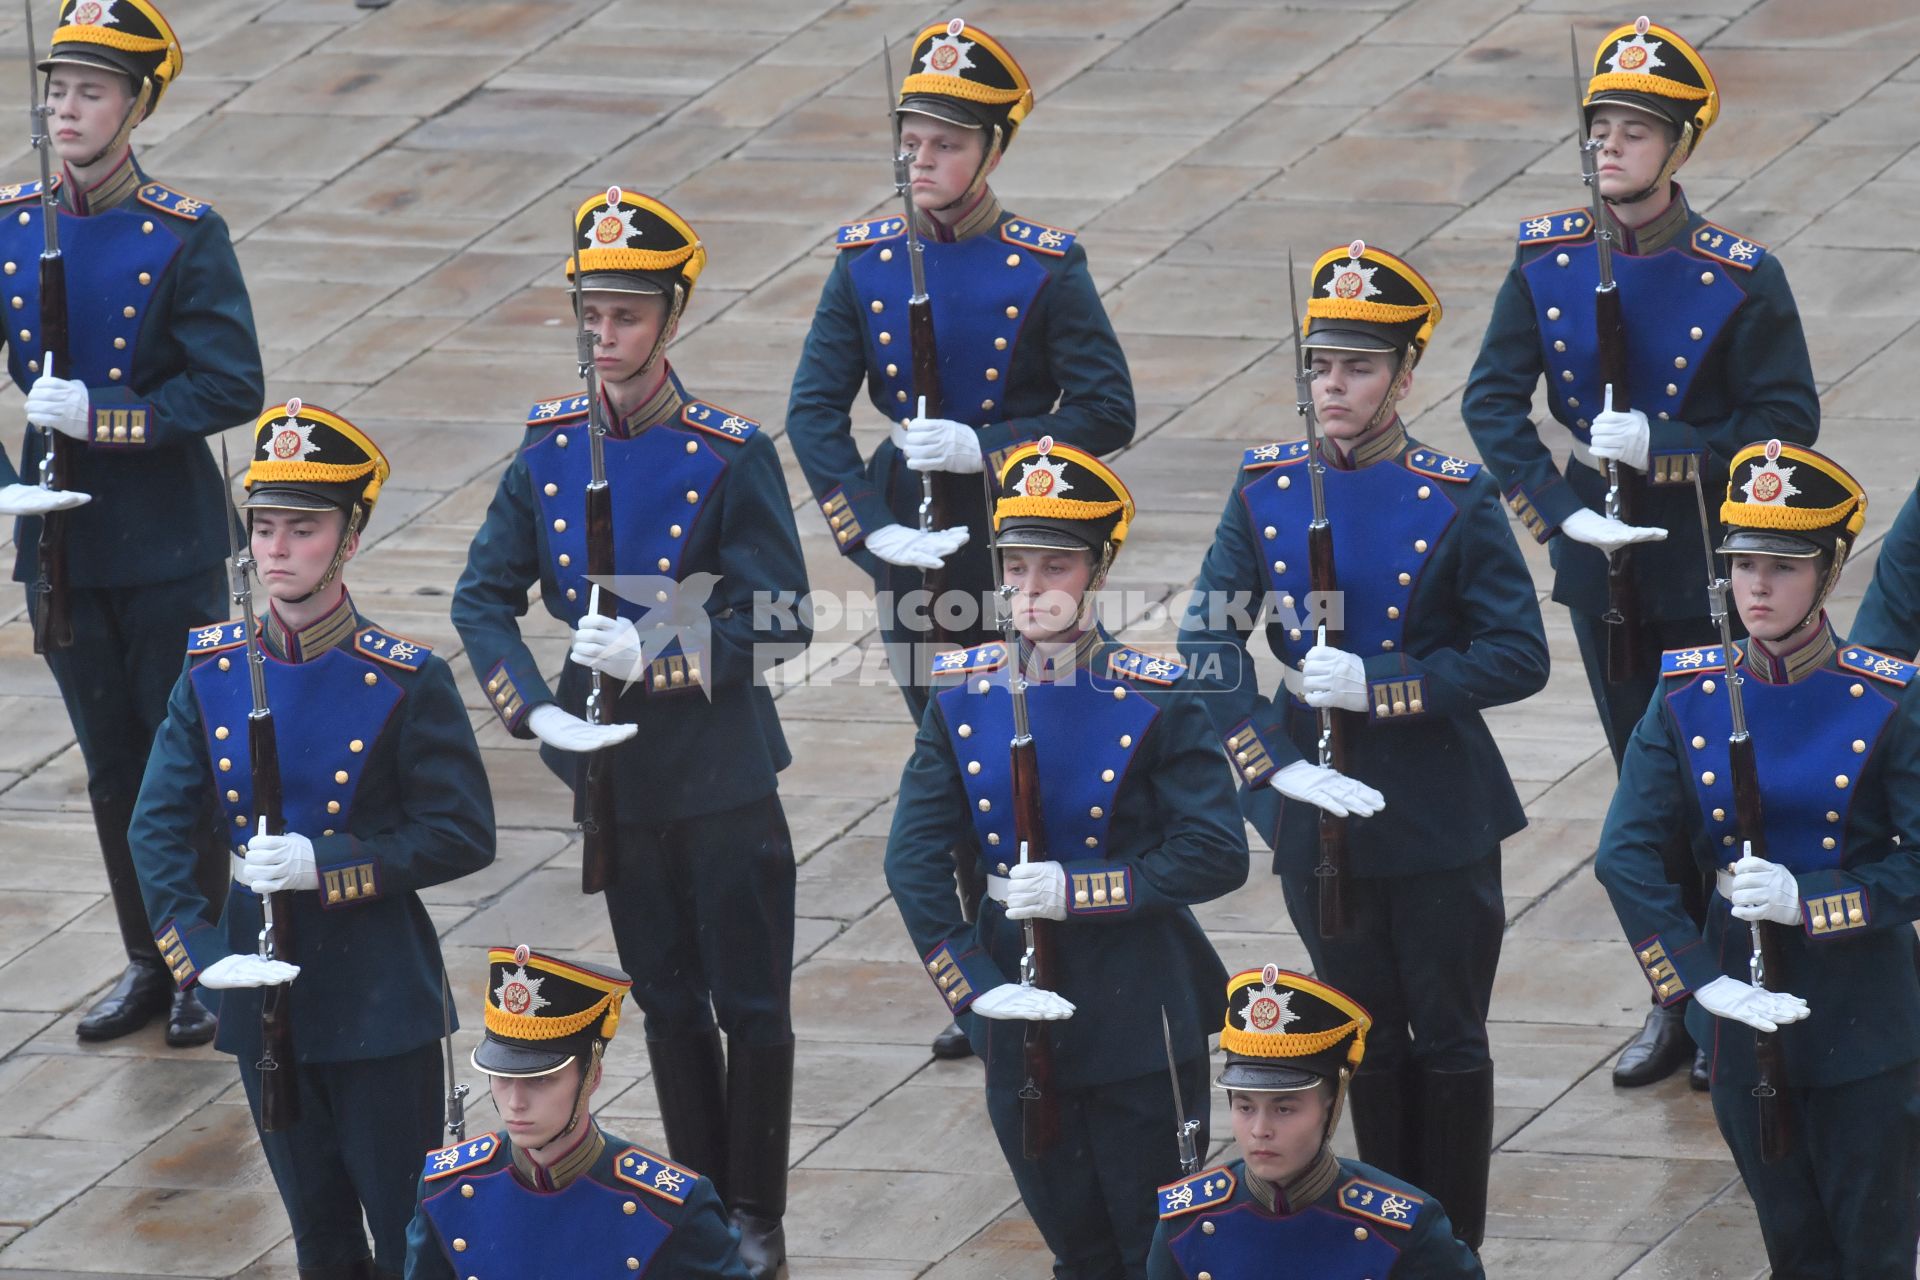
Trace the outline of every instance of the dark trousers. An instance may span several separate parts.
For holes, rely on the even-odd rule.
[[[1715,1082],[1710,1090],[1716,1119],[1755,1204],[1775,1280],[1912,1280],[1920,1225],[1915,1206],[1920,1177],[1920,1063],[1906,1066],[1836,1087],[1787,1089],[1794,1120],[1794,1151],[1773,1166],[1760,1160],[1757,1104],[1748,1087]]]
[[[1146,1276],[1146,1261],[1158,1219],[1157,1188],[1181,1176],[1170,1084],[1165,1071],[1117,1082],[1060,1091],[1060,1139],[1054,1147],[1035,1162],[1023,1156],[1018,1073],[991,1072],[986,1085],[990,1119],[1025,1205],[1053,1255],[1056,1280],[1137,1280]],[[1180,1065],[1182,1104],[1188,1117],[1202,1122],[1195,1146],[1204,1162],[1208,1146],[1208,1061],[1203,1056]],[[1017,1032],[1022,1023],[999,1024]]]
[[[372,1231],[372,1263],[380,1272],[402,1273],[407,1257],[406,1232],[414,1213],[419,1176],[426,1152],[442,1144],[443,1082],[439,1041],[433,1041],[406,1053],[382,1059],[296,1064],[299,1120],[287,1131],[259,1136],[290,1221],[300,1269],[341,1267],[368,1259],[367,1230]],[[261,1074],[244,1057],[239,1063],[242,1082],[258,1129]]]
[[[605,894],[621,965],[634,980],[633,996],[644,1014],[648,1040],[675,1040],[704,1033],[717,1025],[730,1037],[751,1045],[780,1045],[792,1041],[790,1009],[796,870],[790,833],[777,794],[732,809],[654,826],[622,823],[615,884]]]
[[[190,628],[225,618],[223,571],[217,566],[205,572],[163,583],[107,589],[76,589],[71,592],[74,644],[46,654],[88,769],[88,788],[119,927],[128,958],[160,964],[127,842],[127,831],[155,734],[165,718],[169,696],[182,671]],[[224,899],[223,883],[229,874],[224,848],[211,838],[212,824],[209,810],[209,839],[205,840],[200,879],[216,906]]]
[[[1490,1063],[1486,1023],[1505,924],[1498,849],[1461,867],[1392,878],[1354,877],[1347,890],[1350,926],[1337,940],[1320,937],[1317,884],[1310,870],[1282,875],[1290,915],[1306,945],[1318,976],[1362,1004],[1374,1021],[1367,1037],[1366,1068],[1379,1073],[1410,1064],[1431,1071],[1463,1071]]]

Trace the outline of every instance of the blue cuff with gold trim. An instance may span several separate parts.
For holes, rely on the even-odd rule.
[[[984,991],[1001,984],[1001,979],[989,956],[976,945],[969,945],[963,950],[957,950],[961,944],[947,941],[923,957],[927,972],[952,1014],[962,1012]]]
[[[1133,868],[1129,865],[1097,860],[1080,860],[1062,863],[1067,879],[1069,893],[1067,907],[1069,917],[1109,915],[1129,912],[1135,905],[1132,882]]]
[[[1694,449],[1657,450],[1650,454],[1648,480],[1653,485],[1691,485],[1698,472],[1704,450]]]
[[[369,858],[319,869],[321,902],[322,908],[331,909],[373,900],[380,896],[380,881],[377,860]]]
[[[1661,1007],[1668,1007],[1691,995],[1694,984],[1719,976],[1718,969],[1714,966],[1702,940],[1695,938],[1681,945],[1678,950],[1670,951],[1663,937],[1656,935],[1635,944],[1635,954]],[[1693,967],[1697,963],[1706,967],[1701,972],[1694,974],[1692,983],[1683,971]]]
[[[1425,711],[1424,676],[1399,674],[1388,678],[1368,680],[1369,715],[1371,720],[1404,719],[1423,715]]]
[[[838,548],[844,554],[851,551],[864,540],[866,533],[844,491],[844,486],[836,486],[820,500],[819,505]]]
[[[1277,770],[1270,752],[1250,718],[1232,728],[1224,738],[1227,751],[1237,773],[1249,788],[1265,785]]]
[[[1803,928],[1809,938],[1820,939],[1851,934],[1871,927],[1873,916],[1870,891],[1842,873],[1823,871],[1799,877],[1800,907]]]
[[[116,449],[145,448],[153,442],[148,427],[150,406],[143,405],[102,407],[92,409],[93,428],[88,443],[94,448]]]
[[[669,695],[694,691],[703,688],[702,664],[699,655],[673,654],[653,660],[646,671],[645,684],[650,695]]]
[[[186,990],[197,982],[200,971],[208,964],[229,954],[220,933],[204,922],[195,920],[182,927],[176,920],[170,919],[154,931],[154,938],[162,959],[179,989]]]
[[[523,732],[523,723],[531,709],[522,692],[516,685],[507,661],[503,659],[489,671],[484,682],[489,703],[508,731],[516,736],[530,736],[530,731]]]

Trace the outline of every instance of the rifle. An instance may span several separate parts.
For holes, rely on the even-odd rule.
[[[1183,1176],[1190,1176],[1198,1171],[1200,1161],[1196,1146],[1196,1137],[1201,1123],[1196,1119],[1191,1120],[1186,1117],[1167,1015],[1164,1005],[1160,1008],[1163,1036],[1173,1094],[1176,1122],[1176,1137]]]
[[[1577,35],[1570,27],[1575,83],[1577,128],[1575,137],[1581,159],[1582,179],[1589,192],[1599,279],[1594,296],[1597,349],[1607,408],[1630,403],[1626,335],[1621,299],[1611,266],[1615,235],[1607,218],[1599,186],[1595,153],[1601,144],[1587,137],[1583,70]],[[1601,618],[1606,625],[1606,680],[1612,684],[1640,679],[1647,671],[1650,657],[1640,618],[1630,547],[1622,547],[1608,555],[1608,606]],[[1604,511],[1608,517],[1633,526],[1643,518],[1644,480],[1633,468],[1612,459],[1606,461],[1607,492]],[[1646,25],[1636,24],[1643,35]]]
[[[1292,256],[1289,249],[1289,292],[1292,309],[1295,362],[1296,409],[1305,423],[1308,446],[1308,467],[1313,515],[1308,528],[1310,587],[1319,599],[1331,603],[1339,592],[1331,525],[1328,519],[1324,487],[1325,464],[1321,454],[1316,415],[1311,396],[1311,375],[1304,345]],[[1344,888],[1350,878],[1347,819],[1320,809],[1318,818],[1319,858],[1313,872],[1318,886],[1320,936],[1329,939],[1342,936],[1350,927]],[[1347,745],[1351,733],[1350,712],[1326,708],[1319,710],[1318,764],[1342,773],[1347,771]],[[1323,620],[1316,635],[1318,645],[1340,647],[1341,635]],[[1354,241],[1349,255],[1357,259],[1365,250],[1364,242]]]
[[[249,756],[257,834],[284,834],[283,798],[274,719],[267,697],[263,652],[259,640],[250,579],[256,564],[248,544],[240,535],[241,522],[232,497],[225,440],[221,441],[223,486],[227,498],[231,594],[243,615],[251,696],[248,724]],[[290,983],[266,988],[261,1005],[262,1052],[255,1069],[260,1073],[260,1126],[263,1132],[285,1132],[297,1122],[299,1113],[292,1040]],[[261,959],[294,962],[292,891],[281,891],[261,896],[263,924],[258,936],[258,953]],[[286,404],[289,419],[298,414],[301,402],[295,398]]]
[[[1726,662],[1725,675],[1731,720],[1728,748],[1739,839],[1746,854],[1768,858],[1762,801],[1753,744],[1744,713],[1742,686],[1744,679],[1737,670],[1727,608],[1728,579],[1717,574],[1702,482],[1697,472],[1693,481],[1709,573],[1708,592],[1711,615],[1717,625]],[[1756,1081],[1752,1093],[1758,1104],[1761,1155],[1764,1163],[1773,1164],[1790,1154],[1795,1142],[1789,1101],[1781,1086],[1784,1080],[1784,1057],[1778,1034],[1755,1030]],[[1769,982],[1782,982],[1782,926],[1766,920],[1749,921],[1752,947],[1748,969],[1753,986],[1772,991]]]
[[[617,616],[617,607],[602,607],[602,591],[616,573],[611,497],[606,474],[604,444],[609,429],[602,406],[594,355],[600,337],[588,330],[585,319],[577,230],[570,216],[573,269],[572,283],[577,322],[576,352],[578,372],[587,385],[591,476],[585,495],[587,574],[592,585],[587,612],[607,617]],[[592,895],[610,887],[616,878],[615,848],[616,806],[607,748],[587,753],[583,766],[580,827],[583,835],[582,892]],[[596,668],[590,670],[585,719],[598,726],[615,723],[614,701],[606,675]],[[617,186],[607,189],[608,208],[617,209],[624,193]]]
[[[1014,731],[1010,742],[1012,801],[1020,863],[1028,863],[1031,853],[1046,851],[1037,752],[1028,713],[1026,680],[1019,654],[1012,609],[1013,589],[1004,584],[1004,571],[994,518],[996,480],[989,470],[981,472],[987,500],[989,545],[997,582],[997,620],[1010,667],[1009,685]],[[1053,1085],[1054,1066],[1051,1033],[1045,1021],[1029,1021],[1023,1039],[1024,1082],[1018,1093],[1021,1102],[1023,1155],[1030,1160],[1040,1158],[1059,1141],[1059,1097]],[[1057,972],[1054,921],[1032,918],[1022,921],[1024,947],[1020,965],[1020,985],[1053,991]],[[1051,436],[1038,442],[1043,455],[1052,448]]]
[[[44,242],[39,269],[43,372],[54,377],[56,368],[70,373],[68,298],[63,254],[58,241],[58,206],[53,189],[49,139],[45,122],[52,111],[42,101],[34,65],[37,49],[32,18],[33,0],[25,1],[31,141],[40,163]],[[74,639],[67,551],[67,512],[56,511],[43,514],[37,551],[37,576],[31,589],[33,606],[30,610],[33,650],[37,655],[70,647]],[[71,449],[53,429],[42,428],[42,452],[38,467],[40,487],[52,491],[71,489]]]
[[[464,1142],[466,1135],[466,1126],[464,1116],[464,1101],[469,1092],[469,1086],[456,1080],[452,1042],[452,996],[443,956],[441,970],[441,991],[443,1010],[443,1042],[448,1088],[445,1101],[445,1129],[452,1143]]]
[[[911,193],[910,154],[903,150],[896,96],[898,83],[893,77],[889,47],[883,37],[883,69],[893,141],[894,187],[903,204],[912,290],[908,305],[908,325],[914,392],[920,417],[944,417],[931,301],[926,288],[923,242],[918,232],[916,212]],[[921,501],[918,511],[919,528],[924,531],[951,527],[957,510],[959,476],[944,471],[921,471]],[[923,571],[923,585],[929,600],[930,640],[935,645],[951,644],[955,638],[941,622],[937,605],[946,587],[947,573],[944,567]]]

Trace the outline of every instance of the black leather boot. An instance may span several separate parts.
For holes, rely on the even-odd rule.
[[[931,1052],[936,1059],[947,1060],[960,1060],[972,1056],[973,1050],[969,1039],[956,1020],[934,1037],[931,1046]]]
[[[1696,1050],[1689,1073],[1689,1087],[1694,1092],[1706,1092],[1710,1090],[1711,1082],[1711,1071],[1709,1058],[1704,1050]]]
[[[1612,1073],[1613,1084],[1622,1087],[1639,1087],[1659,1082],[1688,1062],[1694,1046],[1684,1024],[1684,1014],[1680,1006],[1664,1008],[1656,1003],[1649,1013],[1640,1032],[1625,1046],[1615,1063]]]
[[[174,992],[165,1037],[166,1042],[170,1047],[181,1048],[193,1047],[209,1043],[217,1032],[217,1018],[199,999],[194,990]]]
[[[1418,1100],[1412,1069],[1405,1066],[1380,1070],[1360,1069],[1348,1084],[1348,1106],[1360,1161],[1417,1185],[1423,1185],[1419,1177],[1417,1139]]]
[[[1455,1236],[1477,1253],[1484,1239],[1493,1124],[1494,1068],[1489,1064],[1462,1071],[1424,1071],[1420,1072],[1421,1160],[1423,1178],[1415,1184],[1438,1200],[1449,1215]]]
[[[712,1028],[698,1035],[668,1040],[647,1039],[647,1049],[671,1158],[710,1179],[724,1202],[730,1202],[727,1157],[726,1091],[727,1083],[719,1030]]]
[[[745,1045],[736,1039],[729,1042],[727,1081],[728,1159],[733,1191],[728,1201],[734,1226],[740,1231],[740,1256],[754,1280],[786,1280],[788,1270],[782,1221],[786,1207],[794,1049],[793,1042],[759,1046]]]
[[[130,962],[112,988],[92,1006],[76,1027],[76,1035],[81,1041],[96,1042],[110,1040],[133,1033],[169,1009],[175,989],[171,974],[156,961],[135,960]]]

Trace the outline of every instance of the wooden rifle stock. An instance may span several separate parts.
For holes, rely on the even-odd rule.
[[[1755,1032],[1756,1083],[1752,1092],[1758,1104],[1760,1151],[1764,1163],[1773,1164],[1790,1154],[1794,1145],[1791,1109],[1785,1090],[1784,1053],[1777,1033]],[[1739,838],[1752,855],[1769,861],[1752,737],[1738,733],[1729,739],[1730,769],[1733,781]],[[1784,989],[1787,981],[1782,965],[1782,925],[1762,920],[1752,925],[1758,968],[1754,984],[1772,990]]]
[[[1608,605],[1606,615],[1606,680],[1616,684],[1638,679],[1648,671],[1651,658],[1641,624],[1633,568],[1633,547],[1622,547],[1608,557]],[[1610,283],[1595,290],[1595,316],[1600,370],[1604,386],[1611,387],[1613,405],[1624,407],[1630,403],[1625,325],[1619,289]],[[1621,463],[1607,467],[1611,501],[1607,514],[1631,526],[1643,519],[1644,479],[1631,466]]]
[[[1347,840],[1349,820],[1323,809],[1318,810],[1319,860],[1314,871],[1318,887],[1320,936],[1333,939],[1345,935],[1350,925],[1345,890],[1350,879],[1350,860]],[[1339,599],[1331,525],[1322,521],[1308,528],[1310,584],[1317,597],[1329,607]],[[1343,774],[1348,774],[1349,712],[1336,709],[1324,713],[1322,764]],[[1328,625],[1322,643],[1338,649],[1343,645],[1338,629]]]
[[[261,1008],[261,1027],[264,1052],[258,1066],[260,1078],[260,1122],[263,1132],[286,1132],[298,1121],[299,1113],[291,1019],[291,984],[279,984],[264,991]],[[277,835],[285,832],[281,778],[274,721],[270,710],[263,709],[248,716],[249,755],[258,827],[262,834]],[[269,894],[265,905],[271,924],[271,958],[297,964],[293,930],[294,894],[288,890]]]
[[[1023,1042],[1024,1083],[1020,1091],[1023,1153],[1027,1159],[1038,1159],[1058,1142],[1060,1125],[1058,1092],[1053,1083],[1054,1068],[1051,1029],[1046,1021],[1027,1022]],[[1045,855],[1044,828],[1041,809],[1037,752],[1031,735],[1016,739],[1010,747],[1016,839],[1028,857],[1041,857]],[[1057,979],[1055,922],[1044,919],[1025,920],[1033,959],[1029,976],[1034,987],[1051,991]]]
[[[612,885],[616,877],[615,843],[616,813],[609,747],[584,755],[582,791],[583,835],[582,889],[585,894],[599,893]],[[603,478],[588,486],[584,497],[589,581],[605,584],[616,572],[610,489]],[[596,668],[591,671],[586,718],[596,725],[615,723],[615,683]],[[595,594],[600,616],[617,616],[617,604],[608,604],[608,589],[603,585]]]
[[[70,647],[74,640],[67,549],[67,512],[49,512],[42,516],[37,553],[37,572],[31,616],[33,648],[36,655]],[[69,358],[69,325],[67,289],[63,255],[57,251],[43,254],[40,260],[40,304],[43,339],[43,368],[54,368],[63,376],[73,376]],[[56,431],[41,431],[43,479],[48,488],[63,491],[71,487],[71,447]],[[43,204],[43,217],[57,217],[50,202]]]
[[[930,297],[920,296],[909,300],[909,332],[911,340],[914,394],[924,417],[944,417],[938,361]],[[946,471],[921,472],[925,486],[921,523],[923,528],[948,529],[959,519],[958,488],[962,478]],[[928,596],[932,643],[942,645],[953,643],[954,637],[940,620],[940,611],[936,606],[947,586],[948,575],[945,565],[924,572],[923,584]]]

